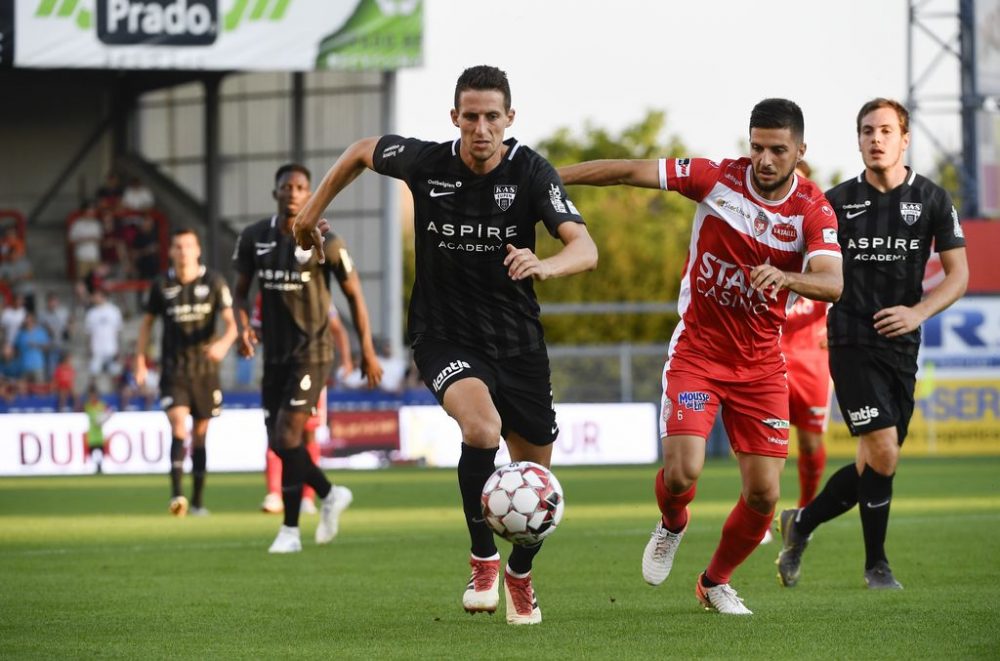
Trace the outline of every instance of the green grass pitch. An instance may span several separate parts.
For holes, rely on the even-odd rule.
[[[354,506],[343,515],[340,536],[326,548],[311,543],[317,517],[303,516],[303,553],[273,557],[266,552],[281,519],[255,510],[263,495],[262,475],[210,475],[206,495],[211,517],[175,519],[167,515],[167,476],[8,478],[0,480],[0,658],[406,658],[410,659],[871,658],[1000,658],[1000,458],[904,459],[897,477],[887,549],[894,571],[906,588],[899,592],[868,592],[862,583],[863,549],[856,510],[820,528],[806,553],[799,587],[782,589],[775,578],[776,543],[759,548],[737,572],[732,583],[755,614],[741,619],[702,611],[692,594],[696,575],[705,567],[739,488],[735,461],[710,461],[700,482],[689,531],[679,550],[671,577],[658,589],[644,585],[639,571],[641,552],[658,515],[651,491],[655,467],[556,468],[568,499],[565,519],[536,561],[534,576],[544,621],[536,627],[508,627],[501,611],[495,616],[464,614],[459,600],[467,577],[467,545],[454,471],[410,469],[337,473],[332,476],[355,491]],[[798,490],[792,461],[783,476],[783,506],[790,506]]]

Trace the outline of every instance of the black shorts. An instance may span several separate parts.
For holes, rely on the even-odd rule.
[[[314,415],[320,393],[327,381],[333,366],[332,361],[323,363],[293,364],[281,364],[265,363],[262,381],[262,402],[268,424],[274,424],[279,410],[306,412]]]
[[[917,368],[916,357],[895,351],[864,346],[829,346],[829,361],[839,406],[852,436],[896,426],[899,445],[903,444],[914,409],[914,396]]]
[[[165,411],[180,406],[189,408],[193,419],[202,420],[220,416],[223,398],[220,384],[219,373],[215,371],[205,374],[189,375],[165,373],[161,376],[160,387],[160,406]]]
[[[494,359],[467,347],[435,340],[423,340],[413,347],[413,358],[423,380],[439,402],[443,404],[444,393],[451,384],[465,378],[476,378],[484,382],[501,417],[501,434],[506,437],[508,432],[515,432],[534,445],[545,446],[553,443],[558,435],[552,396],[551,376],[547,351],[544,346],[532,352],[511,358]]]

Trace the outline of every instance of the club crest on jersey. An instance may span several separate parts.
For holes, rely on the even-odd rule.
[[[195,296],[200,299],[204,299],[208,296],[210,289],[208,285],[204,284],[199,284],[195,286],[194,291]]]
[[[754,219],[753,224],[754,232],[756,236],[760,236],[768,229],[769,223],[767,218],[763,211],[759,211],[757,217]]]
[[[494,198],[498,207],[502,212],[507,210],[511,205],[516,195],[517,189],[517,185],[495,185],[494,190]]]
[[[918,221],[922,211],[922,203],[904,203],[900,203],[900,212],[904,222],[908,225],[912,225]]]

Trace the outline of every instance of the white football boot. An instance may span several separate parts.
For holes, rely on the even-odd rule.
[[[744,605],[742,598],[738,597],[736,592],[728,583],[709,588],[704,587],[701,580],[704,573],[698,576],[696,583],[696,597],[706,610],[714,610],[722,614],[733,615],[751,615],[752,611]]]
[[[493,614],[497,609],[499,602],[499,580],[500,558],[498,553],[491,559],[481,559],[474,556],[470,556],[471,575],[463,596],[463,606],[465,611],[471,614],[482,612]]]
[[[671,532],[664,527],[661,519],[651,534],[651,537],[644,550],[642,561],[642,574],[645,581],[649,584],[655,586],[660,585],[669,575],[677,549],[686,531],[687,526],[678,533]]]
[[[348,508],[353,499],[353,494],[347,487],[339,486],[334,486],[328,495],[322,501],[319,524],[316,529],[315,538],[316,544],[327,544],[335,538],[339,530],[339,518],[342,512]]]
[[[300,531],[298,527],[290,527],[282,525],[277,536],[269,549],[269,553],[276,554],[296,553],[302,550]]]

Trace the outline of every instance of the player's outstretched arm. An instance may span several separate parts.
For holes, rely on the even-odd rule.
[[[650,159],[643,160],[610,159],[589,161],[557,168],[557,172],[565,185],[593,185],[597,186],[622,185],[656,189],[660,188],[658,161]]]
[[[294,225],[295,240],[302,249],[318,248],[322,253],[323,237],[315,231],[322,214],[336,196],[366,169],[373,169],[373,160],[374,150],[380,137],[369,137],[357,141],[348,147],[329,170],[304,207],[297,215]]]
[[[840,298],[843,286],[842,259],[828,255],[815,255],[809,260],[806,272],[800,273],[783,271],[769,264],[759,265],[751,269],[751,278],[750,285],[751,291],[757,290],[776,298],[780,289],[788,289],[802,296],[813,300],[835,302]]]
[[[514,280],[521,280],[529,277],[539,280],[570,275],[581,272],[595,269],[598,261],[598,251],[585,225],[573,222],[564,222],[558,226],[557,231],[564,246],[559,252],[543,260],[539,259],[529,248],[516,248],[510,244],[506,246],[507,254],[503,263],[508,269],[509,276]]]
[[[879,334],[888,337],[895,337],[909,333],[917,328],[927,319],[947,308],[964,294],[967,287],[969,274],[965,247],[940,252],[941,263],[946,277],[918,303],[912,307],[896,306],[879,310],[874,316],[874,325]]]
[[[347,299],[351,312],[353,322],[357,332],[361,351],[361,371],[366,376],[369,388],[376,388],[381,381],[383,371],[374,347],[371,331],[367,307],[363,293],[360,279],[356,271],[352,271],[345,280],[339,282],[342,291]]]
[[[152,326],[155,320],[155,316],[146,312],[141,320],[136,345],[135,378],[137,385],[144,386],[147,376],[146,351],[148,347]]]

